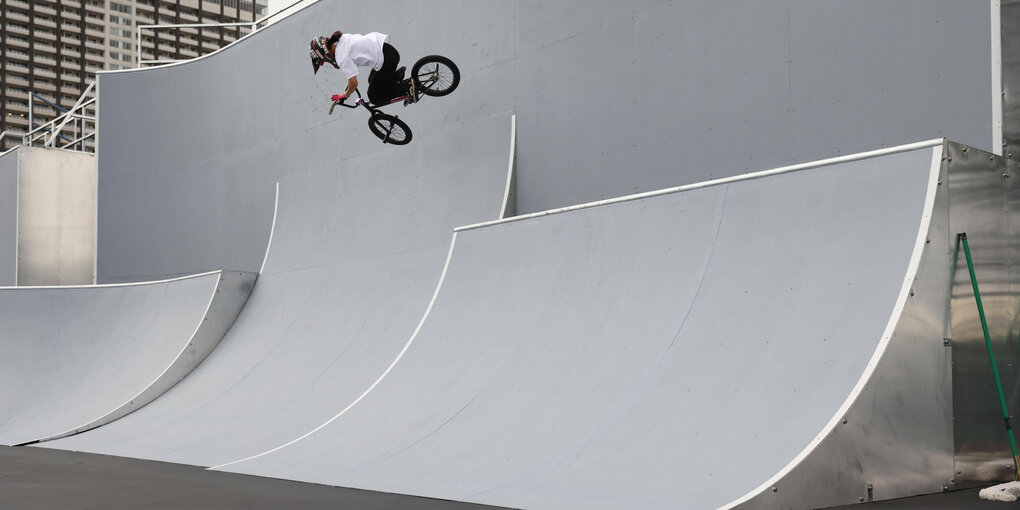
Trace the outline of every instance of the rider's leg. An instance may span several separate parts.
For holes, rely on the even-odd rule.
[[[374,76],[371,79],[368,91],[369,100],[376,105],[384,105],[389,103],[393,98],[398,97],[406,93],[397,78],[396,71],[400,58],[399,53],[393,46],[388,43],[384,43],[383,48],[383,54],[384,58],[383,65],[378,71],[373,71]]]

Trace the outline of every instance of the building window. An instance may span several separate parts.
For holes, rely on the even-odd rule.
[[[117,11],[123,13],[132,14],[132,7],[127,5],[123,5],[115,2],[110,2],[110,6],[112,10]]]
[[[130,55],[123,54],[116,52],[109,52],[110,58],[117,61],[130,62],[132,60]]]
[[[112,23],[124,25],[128,26],[132,26],[132,21],[130,18],[126,18],[115,15],[110,15],[110,22]]]

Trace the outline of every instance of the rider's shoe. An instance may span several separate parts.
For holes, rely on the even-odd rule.
[[[411,104],[416,103],[418,99],[416,82],[413,78],[409,80],[408,91],[408,96],[404,102],[404,106]]]
[[[406,71],[406,66],[401,66],[395,70],[395,81],[399,82],[404,80],[404,78]]]

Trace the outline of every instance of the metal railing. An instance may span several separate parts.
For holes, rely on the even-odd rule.
[[[73,107],[61,115],[46,123],[36,127],[34,121],[30,121],[31,130],[22,137],[22,146],[36,146],[74,150],[82,152],[95,152],[96,122],[96,97],[87,97],[96,89],[93,81],[86,89]],[[64,135],[64,129],[71,127],[70,137]],[[58,139],[62,140],[62,144],[57,143]],[[91,140],[92,144],[87,143]]]
[[[219,23],[160,24],[144,25],[137,25],[137,66],[171,64],[190,60],[190,58],[178,59],[161,59],[143,60],[142,30],[149,30],[154,32],[164,29],[173,29],[178,30],[192,28],[198,29],[213,28],[249,27],[251,31],[248,35],[258,31],[260,27],[265,26],[269,20],[282,14],[307,0],[299,0],[275,13],[251,22]],[[158,39],[153,38],[153,53],[158,52]],[[201,39],[198,45],[201,49]]]

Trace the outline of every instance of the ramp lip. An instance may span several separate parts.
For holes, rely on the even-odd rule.
[[[278,180],[275,185],[275,192],[273,216],[269,236],[266,247],[263,260],[259,270],[257,274],[263,274],[268,260],[273,240],[275,233],[278,215],[280,182]]]
[[[230,270],[226,269],[216,270],[157,280],[104,284],[76,285],[33,286],[0,286],[0,291],[9,290],[34,290],[57,289],[86,289],[123,287],[164,284],[184,280],[198,278],[214,274],[219,274]]]
[[[745,503],[774,486],[797,467],[825,440],[854,405],[873,375],[886,351],[904,310],[924,252],[930,228],[938,185],[942,159],[942,150],[933,149],[931,164],[923,207],[914,246],[896,302],[879,342],[859,379],[844,401],[821,431],[786,465],[763,483],[739,498],[719,507],[719,510],[727,510]],[[927,146],[938,147],[941,143]],[[914,149],[927,147],[923,146]]]
[[[946,138],[937,138],[920,142],[860,153],[787,166],[730,177],[629,195],[522,215],[458,227],[453,230],[457,232],[469,230],[540,217],[647,198],[754,179],[780,174],[811,169],[836,164],[861,160],[942,145],[946,142]]]
[[[514,190],[511,189],[514,181],[516,134],[516,112],[511,115],[510,143],[507,174],[503,198],[498,220],[502,220],[506,218],[507,210],[511,194]]]

